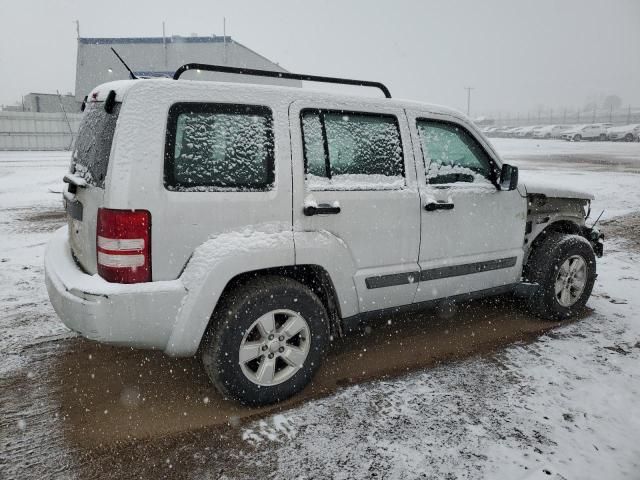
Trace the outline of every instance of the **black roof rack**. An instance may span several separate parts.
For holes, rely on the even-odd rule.
[[[326,83],[348,85],[377,88],[381,90],[386,98],[391,98],[391,94],[388,88],[383,84],[379,82],[330,77],[283,72],[264,70],[205,64],[195,63],[188,63],[178,68],[174,74],[173,79],[177,81],[184,72],[191,70],[199,70],[226,73],[278,78]]]

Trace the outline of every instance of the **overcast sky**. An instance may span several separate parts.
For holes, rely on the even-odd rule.
[[[364,1],[287,0],[279,1],[149,0],[0,0],[0,103],[13,103],[29,92],[72,92],[75,83],[76,37],[74,20],[79,19],[82,37],[161,36],[163,19],[169,34],[222,35],[223,17],[227,17],[227,35],[295,72],[380,80],[387,84],[395,97],[441,103],[466,111],[466,86],[473,86],[471,115],[480,113],[537,111],[540,106],[557,109],[581,107],[591,98],[611,94],[619,95],[625,105],[640,107],[640,0],[556,0]]]

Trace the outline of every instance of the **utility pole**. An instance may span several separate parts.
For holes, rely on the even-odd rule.
[[[223,17],[223,51],[224,65],[228,65],[227,47],[226,26],[226,17]]]
[[[163,20],[162,25],[163,46],[164,58],[164,62],[165,72],[168,68],[168,64],[167,47],[166,38],[165,23]]]
[[[627,120],[627,124],[630,124],[631,122],[631,107],[629,104],[628,109]]]
[[[464,87],[467,92],[467,116],[470,116],[470,110],[471,94],[471,90],[475,89],[473,88],[475,87]]]

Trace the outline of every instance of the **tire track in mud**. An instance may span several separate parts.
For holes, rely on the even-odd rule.
[[[333,394],[343,386],[396,377],[411,372],[491,352],[504,345],[531,340],[556,325],[529,317],[503,297],[461,304],[457,310],[434,310],[388,317],[370,324],[365,330],[335,341],[322,367],[311,385],[297,397],[272,407],[250,409],[224,398],[212,387],[197,358],[174,359],[157,352],[111,347],[76,338],[40,343],[25,348],[22,353],[28,360],[18,373],[0,381],[0,404],[7,405],[2,429],[8,433],[0,460],[9,466],[11,475],[27,464],[35,476],[51,468],[52,449],[60,450],[54,457],[63,457],[69,471],[81,472],[81,477],[97,475],[106,468],[124,475],[139,470],[145,477],[152,470],[167,475],[165,459],[182,451],[180,445],[191,445],[188,458],[176,457],[175,461],[185,462],[180,472],[198,467],[197,453],[206,448],[217,451],[222,464],[237,465],[234,455],[251,450],[241,438],[241,426],[248,421],[283,411],[312,399]]]

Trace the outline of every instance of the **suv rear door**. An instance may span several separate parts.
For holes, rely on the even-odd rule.
[[[402,109],[379,106],[371,108],[361,102],[305,101],[294,102],[290,107],[293,165],[293,205],[294,239],[302,232],[328,231],[348,249],[353,264],[339,266],[338,270],[350,277],[357,292],[360,312],[382,309],[411,303],[416,291],[415,279],[419,246],[420,203],[416,185],[414,160],[406,118]],[[318,259],[296,250],[296,263],[315,263]],[[331,251],[327,251],[326,261],[332,262]],[[322,209],[325,213],[314,214],[314,208]]]
[[[110,114],[104,110],[104,102],[92,101],[87,103],[86,107],[72,155],[70,174],[71,181],[64,190],[64,199],[69,229],[69,240],[74,256],[88,273],[96,274],[96,233],[97,211],[103,204],[105,189],[105,183],[112,145],[121,104],[116,102]]]
[[[489,146],[468,126],[451,116],[409,110],[407,114],[413,135],[419,188],[422,205],[421,214],[420,279],[415,300],[419,302],[492,289],[517,282],[521,274],[526,213],[526,201],[517,190],[501,192],[496,185],[499,164]]]

